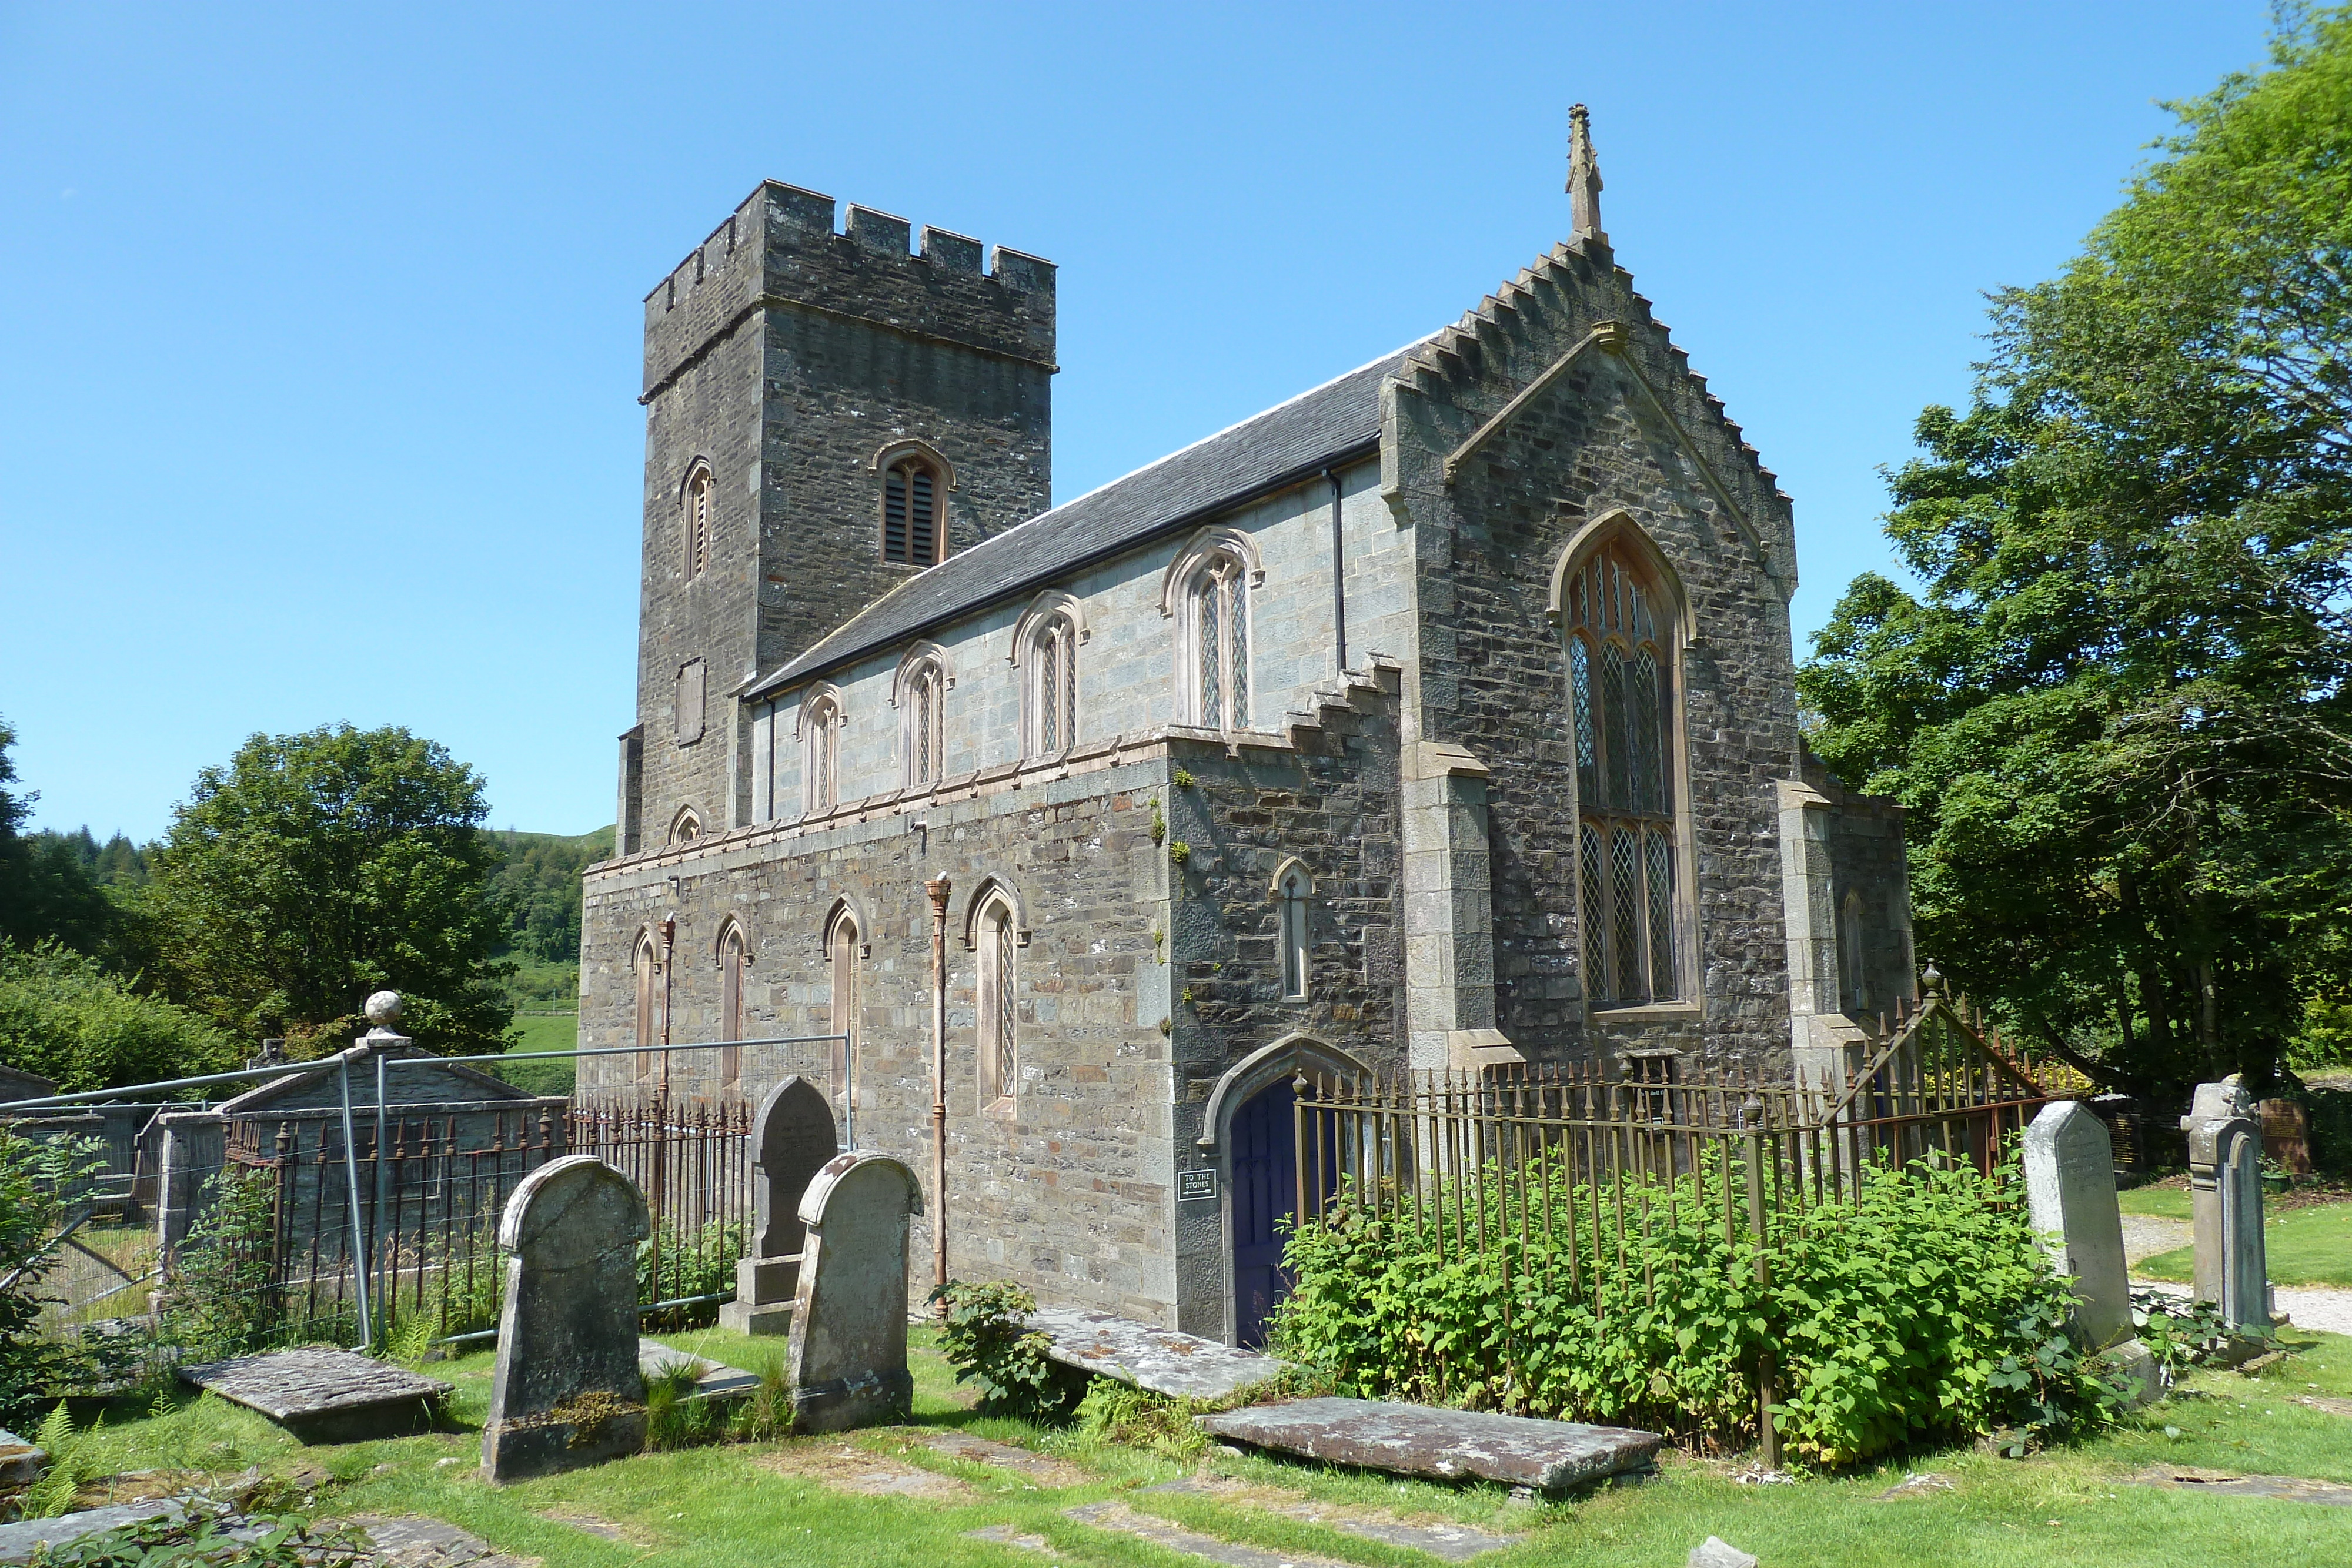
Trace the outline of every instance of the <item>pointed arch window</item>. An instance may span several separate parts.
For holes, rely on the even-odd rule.
[[[1313,883],[1303,867],[1294,864],[1282,873],[1276,886],[1283,997],[1286,1000],[1304,1000],[1307,996],[1310,972],[1309,905]]]
[[[827,936],[826,955],[832,972],[829,1032],[837,1037],[831,1043],[832,1090],[838,1096],[851,1090],[850,1065],[856,1060],[859,1033],[865,947],[856,918],[845,910],[837,915]]]
[[[929,567],[937,563],[942,529],[940,526],[941,486],[938,470],[922,457],[910,455],[892,462],[884,473],[882,553],[885,562]]]
[[[829,811],[837,804],[843,713],[838,694],[829,687],[818,690],[804,702],[800,726],[803,748],[803,807],[810,813]]]
[[[935,784],[943,773],[945,721],[944,700],[948,684],[943,668],[936,659],[925,658],[914,660],[902,674],[900,705],[903,717],[902,751],[906,786],[912,788]]]
[[[1586,994],[1598,1006],[1630,1006],[1679,999],[1684,992],[1674,750],[1678,731],[1670,590],[1618,537],[1591,553],[1566,574],[1560,607],[1568,656],[1568,701],[1576,757],[1579,808],[1578,884]]]
[[[730,920],[719,942],[720,998],[719,1039],[723,1041],[739,1041],[744,1038],[744,981],[749,960],[748,946],[742,928]],[[735,1086],[740,1078],[741,1047],[730,1043],[719,1051],[719,1077],[722,1087]]]
[[[998,894],[982,907],[979,922],[979,1079],[981,1104],[984,1107],[1012,1099],[1017,1092],[1019,1016],[1016,964],[1017,936],[1012,903]]]
[[[1015,627],[1013,662],[1021,668],[1022,728],[1024,758],[1057,757],[1076,743],[1079,730],[1077,650],[1087,635],[1075,600],[1058,593],[1044,596],[1025,612]]]
[[[715,485],[709,466],[698,464],[689,476],[681,497],[681,538],[684,575],[690,580],[698,576],[709,565]]]
[[[635,1078],[641,1082],[652,1073],[653,1047],[658,1040],[658,966],[655,946],[650,934],[640,934],[632,956],[634,988]]]
[[[1237,555],[1219,550],[1202,565],[1189,585],[1191,646],[1187,662],[1192,680],[1193,721],[1203,727],[1223,729],[1248,728],[1251,716],[1251,678],[1250,570]]]

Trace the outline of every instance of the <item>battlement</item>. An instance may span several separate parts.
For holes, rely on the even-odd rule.
[[[841,204],[828,195],[765,181],[645,297],[646,346],[646,389],[648,395],[700,348],[761,304],[799,305],[831,315],[869,321],[877,328],[1053,367],[1055,268],[1051,261],[934,226],[916,227],[906,218],[851,203],[837,228]]]

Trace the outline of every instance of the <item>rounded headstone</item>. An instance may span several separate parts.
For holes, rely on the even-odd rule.
[[[375,992],[369,996],[364,1005],[365,1015],[371,1024],[380,1028],[388,1028],[398,1021],[403,1012],[403,999],[397,992],[386,989]]]

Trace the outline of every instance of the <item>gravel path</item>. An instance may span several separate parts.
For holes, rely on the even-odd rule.
[[[2126,1214],[2121,1217],[2123,1240],[2128,1264],[2136,1265],[2145,1258],[2192,1245],[2193,1228],[2190,1222],[2162,1218]]]
[[[2352,1335],[2352,1291],[2273,1287],[2274,1306],[2296,1327],[2315,1331]],[[2158,1291],[2187,1298],[2192,1291],[2189,1284],[2136,1279],[2131,1281],[2134,1288]]]

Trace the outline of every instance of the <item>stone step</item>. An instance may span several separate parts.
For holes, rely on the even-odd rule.
[[[1660,1433],[1392,1403],[1325,1397],[1255,1406],[1197,1417],[1200,1427],[1222,1438],[1323,1461],[1444,1480],[1475,1478],[1549,1494],[1648,1467],[1664,1440]]]
[[[1280,1514],[1368,1540],[1423,1552],[1448,1562],[1466,1562],[1486,1552],[1507,1547],[1522,1539],[1451,1521],[1409,1523],[1384,1511],[1354,1509],[1311,1500],[1301,1495],[1225,1479],[1188,1478],[1149,1488],[1144,1490],[1200,1497],[1225,1506]]]
[[[1106,1502],[1065,1510],[1065,1517],[1097,1528],[1121,1531],[1176,1553],[1235,1568],[1349,1568],[1335,1559],[1287,1551],[1279,1552],[1209,1536],[1134,1511],[1120,1503]]]
[[[1059,1363],[1174,1398],[1221,1399],[1277,1377],[1287,1364],[1273,1358],[1176,1331],[1159,1329],[1110,1314],[1073,1308],[1045,1308],[1030,1314],[1026,1325],[1046,1335],[1051,1343],[1048,1355]]]

